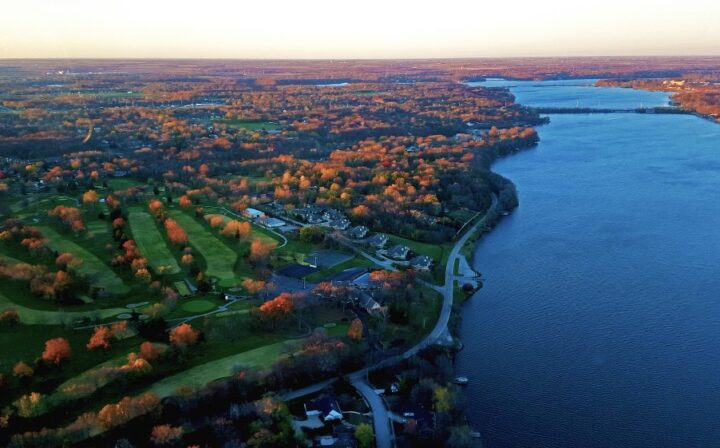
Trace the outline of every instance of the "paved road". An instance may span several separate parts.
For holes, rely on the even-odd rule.
[[[493,195],[491,205],[485,215],[467,230],[461,238],[457,240],[448,257],[445,272],[445,283],[441,286],[422,281],[421,284],[437,291],[443,295],[443,302],[440,315],[432,331],[417,344],[401,354],[384,360],[348,375],[351,383],[365,398],[370,406],[372,411],[376,437],[376,444],[378,448],[390,448],[393,444],[391,429],[393,415],[388,412],[382,399],[366,381],[366,376],[370,371],[396,364],[414,356],[421,350],[431,345],[444,340],[448,334],[447,327],[452,312],[454,289],[454,270],[455,262],[461,249],[472,235],[476,233],[481,226],[485,225],[489,214],[497,209],[497,197]],[[332,380],[309,386],[303,389],[286,394],[283,398],[288,396],[294,399],[317,392],[332,384]],[[355,251],[365,255],[369,260],[375,258],[355,247]]]
[[[368,403],[372,412],[374,428],[376,439],[376,448],[391,448],[393,444],[391,429],[391,415],[388,411],[382,399],[365,380],[364,376],[351,376],[351,383],[365,399]]]

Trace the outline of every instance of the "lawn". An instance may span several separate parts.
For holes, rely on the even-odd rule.
[[[90,281],[91,284],[112,294],[126,294],[131,290],[113,270],[94,255],[68,238],[61,235],[49,227],[41,226],[40,230],[47,240],[47,246],[51,249],[58,252],[70,252],[83,262],[76,268],[79,273]]]
[[[196,251],[202,255],[206,262],[206,275],[218,278],[220,286],[233,286],[241,280],[236,276],[234,268],[238,258],[238,253],[226,245],[207,228],[201,224],[192,217],[178,210],[174,210],[169,213],[187,233],[190,243]]]
[[[133,237],[143,256],[148,260],[150,267],[157,272],[162,265],[170,268],[165,273],[172,274],[180,273],[180,268],[175,257],[167,246],[165,239],[158,228],[153,217],[147,212],[138,209],[129,211],[129,222]]]
[[[86,311],[55,311],[31,309],[16,303],[9,299],[0,292],[0,310],[11,308],[18,312],[20,320],[23,324],[34,325],[62,325],[86,318],[98,318],[104,320],[115,316],[121,313],[128,312],[127,308],[111,308]]]
[[[162,398],[175,394],[178,389],[184,386],[203,386],[212,381],[232,375],[233,369],[239,366],[246,369],[251,368],[267,368],[280,358],[297,350],[300,345],[300,341],[283,341],[229,356],[195,366],[178,374],[162,379],[150,387],[148,391],[153,393]]]
[[[216,304],[213,301],[205,299],[192,299],[181,302],[181,309],[187,312],[192,313],[204,313],[216,308]]]
[[[356,256],[349,260],[348,260],[329,268],[320,270],[311,274],[306,277],[306,280],[313,282],[321,281],[335,274],[351,268],[365,267],[369,268],[375,266],[374,263],[364,257]]]
[[[444,282],[444,275],[446,262],[452,247],[453,243],[449,242],[440,244],[426,243],[416,241],[393,235],[389,235],[390,239],[388,247],[397,244],[407,245],[415,254],[426,255],[433,259],[433,275],[436,281],[443,285]]]

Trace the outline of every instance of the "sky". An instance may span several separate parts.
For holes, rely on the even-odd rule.
[[[720,55],[720,0],[434,0],[36,0],[2,0],[0,7],[0,58],[69,58],[84,57],[125,58],[420,58],[463,57],[685,55]]]

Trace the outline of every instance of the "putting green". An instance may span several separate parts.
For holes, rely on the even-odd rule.
[[[196,299],[192,300],[189,300],[182,303],[181,308],[183,311],[197,313],[201,313],[209,311],[215,308],[216,306],[212,301],[205,299]]]
[[[133,237],[141,253],[148,261],[151,268],[157,272],[161,266],[167,267],[166,273],[171,274],[175,274],[180,272],[180,268],[175,257],[167,246],[164,238],[157,227],[154,218],[147,212],[140,210],[131,210],[129,213],[129,222]]]

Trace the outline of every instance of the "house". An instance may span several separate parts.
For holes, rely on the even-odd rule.
[[[342,212],[336,209],[332,208],[328,208],[323,211],[322,216],[326,221],[330,221],[339,220],[347,217]]]
[[[266,219],[265,219],[263,223],[266,227],[273,228],[277,228],[282,227],[286,224],[285,221],[276,218],[270,217]]]
[[[351,223],[350,222],[347,218],[342,218],[330,222],[329,225],[332,228],[338,230],[344,230],[348,229]]]
[[[406,260],[410,251],[410,248],[406,246],[398,244],[390,248],[387,252],[388,257],[398,260]]]
[[[305,411],[307,417],[318,416],[324,421],[338,421],[343,420],[343,416],[336,398],[329,395],[325,395],[321,397],[304,403]]]
[[[348,236],[351,238],[356,239],[361,239],[363,238],[368,234],[369,230],[366,226],[361,225],[353,228],[348,232]]]
[[[321,215],[317,214],[309,214],[308,216],[307,214],[305,220],[310,224],[319,224],[325,221]]]
[[[426,271],[430,269],[433,263],[433,259],[426,255],[420,255],[411,259],[409,263],[411,267],[417,270],[421,270]]]
[[[357,289],[349,290],[348,296],[353,302],[364,309],[371,314],[379,311],[383,308],[373,297],[372,293],[365,291]]]
[[[367,242],[369,245],[375,248],[380,249],[384,247],[387,243],[389,241],[389,237],[388,236],[384,234],[378,233],[369,238]]]
[[[243,214],[246,218],[251,219],[257,219],[265,216],[265,215],[262,211],[252,208],[246,208],[243,212]]]

